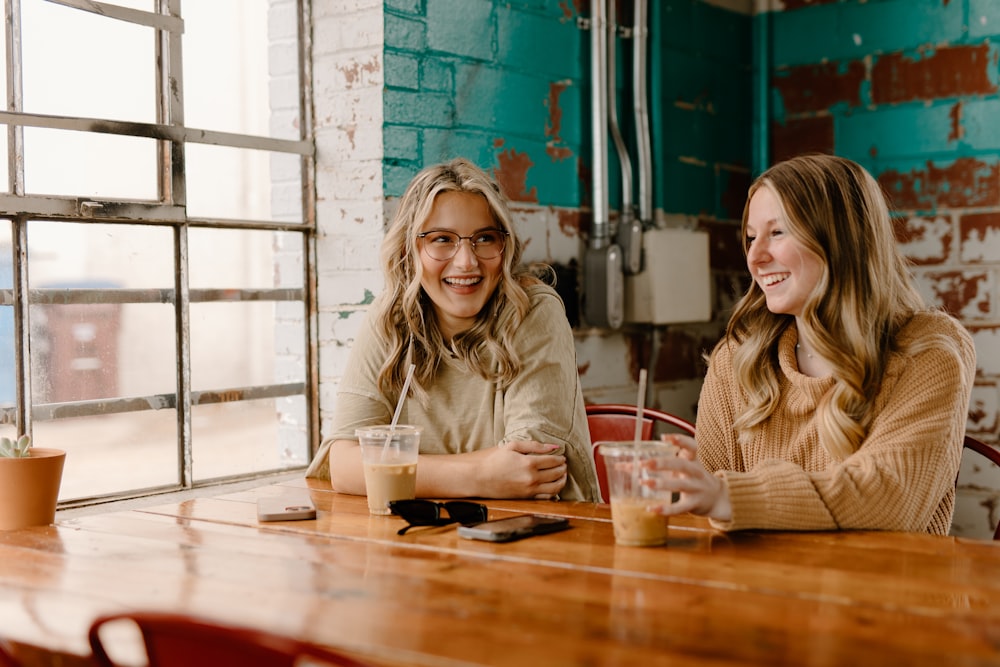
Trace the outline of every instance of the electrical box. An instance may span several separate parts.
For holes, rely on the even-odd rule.
[[[643,233],[643,247],[644,267],[640,273],[625,276],[625,321],[639,323],[666,324],[710,321],[711,317],[711,297],[709,255],[709,236],[708,232],[683,229],[652,229]]]

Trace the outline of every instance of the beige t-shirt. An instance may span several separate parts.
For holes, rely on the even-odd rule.
[[[429,400],[426,410],[414,396],[406,399],[400,415],[400,423],[422,426],[420,454],[454,454],[492,447],[507,441],[532,440],[559,445],[568,463],[568,481],[560,495],[561,499],[596,501],[597,489],[584,402],[577,368],[574,341],[562,301],[552,287],[537,285],[526,288],[531,300],[530,310],[515,335],[513,344],[523,366],[515,381],[502,391],[456,359],[443,363],[432,385],[426,388]],[[364,426],[390,423],[396,400],[381,393],[377,386],[378,371],[387,351],[367,320],[357,335],[345,373],[339,385],[336,408],[331,431],[306,474],[310,477],[329,478],[329,442],[341,439],[356,439],[355,429]]]

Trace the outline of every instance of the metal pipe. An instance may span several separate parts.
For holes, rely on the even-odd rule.
[[[649,113],[648,108],[647,64],[648,54],[648,9],[647,0],[635,0],[633,38],[633,83],[634,89],[633,102],[637,142],[636,152],[638,167],[638,199],[639,219],[643,225],[651,225],[653,221],[652,168]]]
[[[633,178],[631,158],[621,133],[617,110],[618,103],[617,86],[617,50],[616,46],[617,26],[617,0],[609,0],[608,17],[607,78],[609,127],[612,139],[618,155],[621,171],[622,190],[621,195],[621,221],[632,218],[633,213]]]
[[[609,227],[607,182],[608,178],[607,135],[608,116],[607,95],[607,0],[593,0],[591,22],[591,93],[592,115],[592,151],[593,217],[589,244],[593,248],[603,248],[608,244],[610,237]]]

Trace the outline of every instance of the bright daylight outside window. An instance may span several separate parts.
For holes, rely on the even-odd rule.
[[[36,446],[67,450],[60,500],[63,505],[191,487],[304,466],[308,461],[316,429],[310,305],[312,298],[312,141],[308,115],[306,47],[299,35],[309,4],[304,0],[125,0],[113,3],[84,0],[15,0],[6,2],[4,131],[0,200],[0,436],[29,431]]]

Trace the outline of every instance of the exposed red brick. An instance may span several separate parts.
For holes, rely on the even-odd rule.
[[[561,95],[568,86],[568,82],[563,81],[549,83],[549,94],[545,104],[548,109],[548,117],[545,129],[545,136],[560,142],[560,136],[562,115],[562,111],[559,101]]]
[[[834,129],[834,121],[831,115],[818,116],[789,119],[783,124],[771,122],[771,162],[775,163],[807,152],[833,153],[835,144]]]
[[[581,214],[579,210],[575,209],[557,209],[556,213],[558,218],[558,224],[559,228],[567,237],[574,238],[580,236],[581,222]]]
[[[871,100],[877,104],[886,104],[951,97],[985,95],[996,93],[999,89],[990,79],[990,72],[996,68],[995,58],[991,57],[989,43],[978,45],[945,46],[929,51],[924,57],[915,58],[899,53],[888,54],[878,58],[872,67]]]
[[[733,220],[740,220],[751,179],[748,171],[731,169],[719,166],[722,183],[721,204],[726,216]]]
[[[895,170],[888,170],[878,175],[878,180],[891,200],[892,206],[899,209],[931,209],[942,207],[994,206],[1000,204],[1000,166],[972,158],[959,158],[948,167],[938,167],[928,160],[925,169],[915,169],[906,174]]]
[[[988,276],[984,273],[970,276],[960,271],[950,271],[931,274],[927,277],[930,281],[931,289],[936,300],[944,310],[956,317],[960,317],[962,311],[966,309],[970,303],[978,302],[976,309],[985,314],[989,312],[989,296],[988,289],[980,290],[981,285],[988,285]],[[987,298],[980,298],[980,292],[984,292]]]
[[[948,141],[959,141],[964,135],[964,128],[962,125],[962,119],[963,101],[958,101],[950,110],[949,115],[951,122],[951,129],[948,136]]]
[[[739,222],[731,222],[702,219],[698,221],[698,229],[709,232],[710,249],[709,260],[711,270],[745,270],[746,266],[745,258],[741,243]],[[735,219],[740,220],[741,215]]]
[[[538,203],[537,187],[533,187],[527,191],[527,172],[534,164],[526,153],[518,153],[513,149],[509,149],[498,154],[498,165],[494,171],[494,175],[503,192],[512,201],[531,202]]]
[[[626,346],[626,363],[628,367],[630,375],[638,381],[639,371],[644,368],[649,370],[649,361],[651,345],[650,336],[645,332],[628,332],[623,334],[623,339]],[[652,381],[656,379],[656,373],[654,368],[650,375],[649,380]]]
[[[701,380],[707,370],[701,355],[715,346],[716,340],[711,340],[680,327],[670,327],[661,336],[655,367],[651,374],[654,380],[660,382],[668,382],[684,380]]]
[[[846,103],[851,106],[856,107],[861,105],[860,93],[865,77],[865,64],[861,61],[851,61],[845,65],[836,62],[798,66],[778,70],[771,82],[781,95],[785,113],[790,114],[824,111],[839,103]]]

